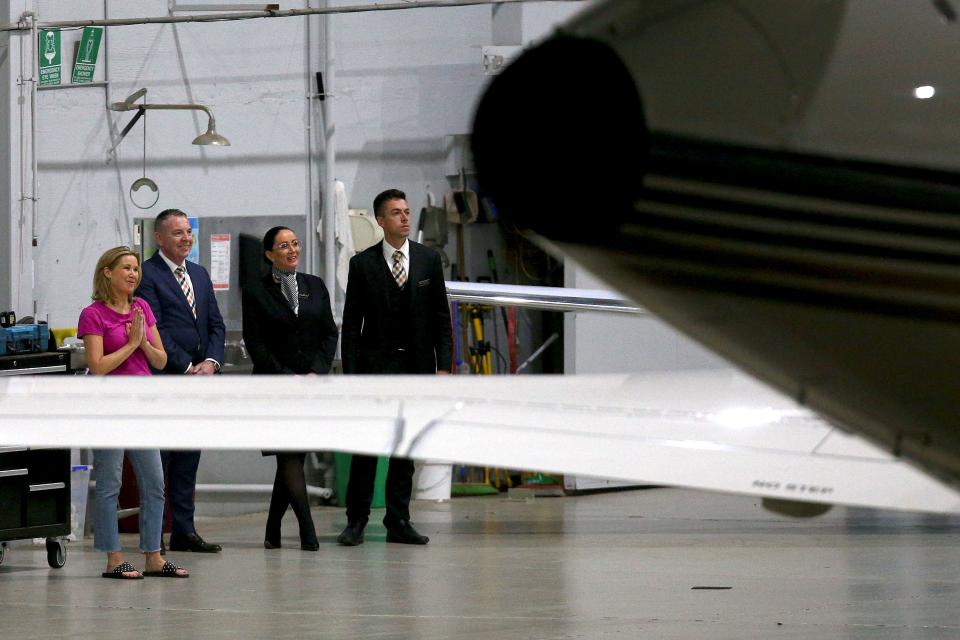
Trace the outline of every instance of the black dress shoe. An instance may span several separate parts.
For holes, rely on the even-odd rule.
[[[363,543],[364,539],[364,529],[367,522],[350,522],[347,526],[337,538],[338,543],[345,546],[356,546]]]
[[[301,550],[310,551],[318,551],[319,547],[319,541],[309,542],[305,542],[301,541]]]
[[[418,533],[409,521],[400,521],[395,525],[387,526],[387,534],[386,538],[387,542],[417,545],[424,545],[429,542],[429,538]]]
[[[194,532],[190,534],[180,535],[171,534],[169,548],[174,551],[187,551],[203,553],[219,553],[223,548],[217,544],[208,543],[202,539],[200,535]]]
[[[280,549],[282,546],[279,541],[275,542],[271,542],[270,540],[265,538],[263,543],[264,549]]]

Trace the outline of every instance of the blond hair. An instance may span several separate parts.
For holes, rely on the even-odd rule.
[[[136,259],[139,267],[140,261],[139,256],[126,246],[119,246],[108,250],[98,260],[93,278],[93,290],[92,299],[109,304],[114,300],[114,293],[110,279],[104,272],[105,269],[114,270],[125,256],[132,256]],[[132,303],[133,295],[128,295],[127,303]],[[138,276],[137,287],[143,274],[138,271]]]

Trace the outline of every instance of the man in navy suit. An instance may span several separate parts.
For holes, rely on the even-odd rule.
[[[451,323],[440,254],[433,249],[409,240],[411,213],[403,191],[392,189],[380,193],[373,202],[377,223],[384,229],[384,240],[353,257],[350,261],[342,326],[342,365],[345,374],[447,374],[451,366]],[[385,489],[387,542],[424,545],[430,540],[417,532],[410,522],[409,505],[412,489],[413,461],[403,458],[390,458]],[[362,543],[372,501],[377,458],[355,454],[352,460],[346,498],[348,525],[337,539],[340,544],[352,547]]]
[[[157,320],[157,326],[168,357],[163,373],[185,375],[212,375],[219,371],[224,355],[225,326],[217,304],[209,273],[201,266],[186,260],[195,241],[187,215],[178,209],[168,209],[161,212],[155,220],[155,238],[158,252],[143,263],[141,284],[135,294],[148,302]],[[194,496],[200,451],[162,451],[172,523],[170,546],[171,550],[215,553],[221,550],[220,545],[208,543],[197,533],[194,524]]]

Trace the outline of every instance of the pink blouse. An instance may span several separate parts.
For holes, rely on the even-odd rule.
[[[81,338],[86,335],[97,335],[103,338],[103,355],[108,355],[122,348],[128,342],[127,325],[132,322],[134,307],[140,307],[144,315],[147,340],[153,345],[151,327],[156,326],[156,320],[148,303],[141,298],[134,298],[130,311],[124,314],[118,313],[99,300],[84,308],[80,315],[77,334]],[[147,358],[142,350],[138,349],[107,375],[152,375]]]

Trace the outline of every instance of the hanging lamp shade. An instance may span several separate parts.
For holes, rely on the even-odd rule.
[[[194,139],[192,144],[197,145],[227,146],[231,146],[231,142],[216,131],[214,118],[209,119],[207,131]]]

